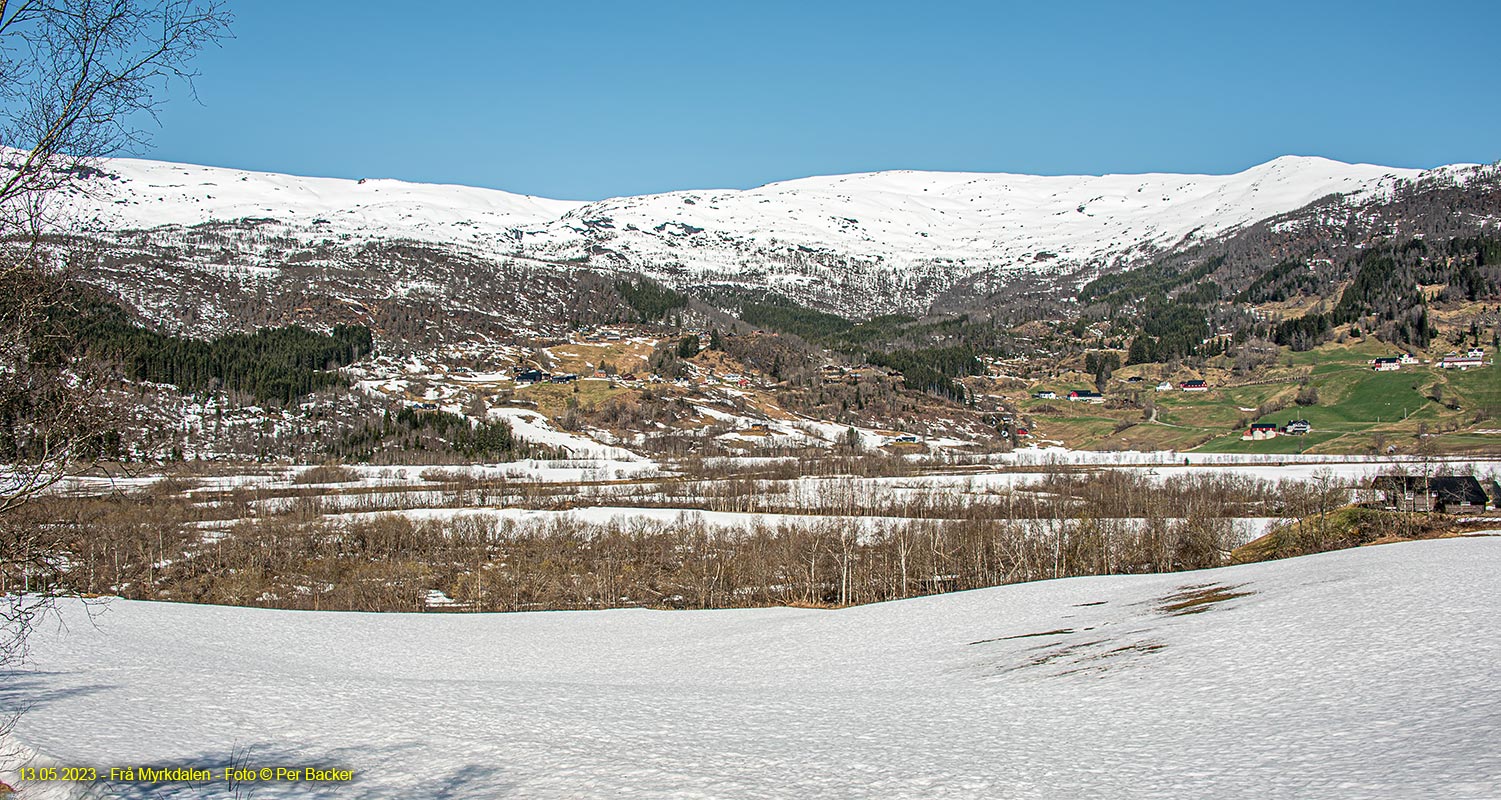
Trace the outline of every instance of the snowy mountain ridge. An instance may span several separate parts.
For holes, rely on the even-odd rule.
[[[1454,166],[1428,172],[1289,155],[1232,175],[1147,174],[1090,176],[1036,176],[994,173],[896,171],[803,178],[742,190],[691,190],[587,202],[552,200],[489,189],[374,179],[311,178],[130,159],[107,159],[54,207],[59,230],[108,241],[125,232],[185,230],[214,225],[233,240],[233,229],[255,229],[262,238],[271,222],[277,236],[309,246],[377,241],[413,241],[484,259],[520,258],[649,274],[679,287],[713,283],[776,289],[796,298],[858,314],[921,307],[964,280],[993,292],[1018,273],[1062,275],[1124,263],[1289,212],[1336,192],[1353,204],[1385,198],[1400,181],[1463,170]],[[241,241],[227,261],[254,268],[280,265],[253,261],[254,249]]]

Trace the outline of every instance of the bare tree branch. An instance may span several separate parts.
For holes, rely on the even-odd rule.
[[[26,636],[58,595],[67,591],[57,531],[24,520],[17,510],[89,459],[89,444],[101,431],[102,417],[94,407],[102,378],[58,322],[73,310],[74,293],[42,244],[49,227],[48,203],[62,191],[83,191],[81,178],[96,168],[97,159],[135,148],[148,141],[140,123],[154,117],[174,83],[192,92],[193,59],[203,48],[227,37],[231,17],[221,0],[0,0],[0,460],[5,466],[0,471],[0,667],[23,656]],[[19,586],[5,583],[12,575],[20,575]]]

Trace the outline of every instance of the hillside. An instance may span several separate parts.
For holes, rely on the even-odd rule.
[[[162,427],[170,408],[141,415],[145,428],[182,434],[124,436],[126,453],[381,458],[415,431],[371,421],[415,403],[482,420],[481,408],[533,407],[560,427],[608,445],[702,454],[837,443],[853,426],[866,444],[888,444],[907,434],[943,448],[1005,449],[1026,429],[1032,441],[1095,448],[1350,452],[1488,449],[1497,406],[1486,375],[1413,379],[1381,409],[1345,401],[1396,379],[1363,376],[1360,364],[1402,346],[1436,359],[1458,344],[1495,346],[1500,183],[1493,168],[1447,167],[1423,173],[1289,156],[1234,175],[1035,176],[898,172],[800,179],[741,191],[683,192],[576,204],[463,187],[298,177],[131,160],[106,161],[55,209],[60,227],[49,243],[79,282],[98,288],[148,328],[210,341],[228,332],[297,325],[320,332],[342,325],[368,328],[378,357],[344,370],[363,391],[328,421],[317,408],[277,426],[272,441],[184,421]],[[1242,445],[1237,437],[1251,421],[1277,421],[1299,392],[1298,383],[1324,393],[1312,438]],[[1092,386],[1107,392],[1108,409],[1029,403],[1031,392]],[[1224,389],[1203,397],[1151,396],[1146,385],[1201,377]],[[581,375],[581,384],[527,389],[513,376],[531,367]],[[691,334],[697,357],[672,359]],[[215,416],[235,403],[208,397]],[[332,442],[319,431],[329,426],[348,432]]]
[[[76,605],[35,641],[34,670],[11,675],[6,711],[26,697],[35,701],[15,731],[46,763],[221,767],[238,750],[254,765],[354,769],[354,785],[261,783],[254,797],[415,797],[918,797],[1325,798],[1490,797],[1501,773],[1494,742],[1501,708],[1491,688],[1501,677],[1500,539],[1471,538],[1382,546],[1196,573],[1059,580],[830,611],[790,609],[695,612],[626,611],[483,615],[364,615],[112,601],[89,623]],[[221,782],[205,787],[121,785],[125,797],[229,797]],[[65,786],[21,786],[27,798],[61,798]]]
[[[1019,274],[1065,275],[1119,264],[1228,232],[1339,192],[1352,201],[1386,195],[1398,180],[1418,178],[1420,171],[1348,164],[1318,158],[1284,157],[1232,175],[1174,175],[1038,176],[972,173],[888,172],[791,180],[746,190],[685,191],[580,204],[463,187],[299,177],[128,159],[107,160],[55,208],[57,231],[109,245],[151,249],[151,261],[167,256],[192,272],[232,272],[261,285],[299,277],[306,270],[358,272],[358,255],[369,246],[409,243],[442,259],[489,264],[490,271],[526,263],[570,271],[580,266],[648,274],[678,287],[723,283],[781,291],[796,299],[858,315],[890,311],[921,312],[941,294],[963,284],[980,297]],[[462,291],[443,275],[394,275],[384,296]]]

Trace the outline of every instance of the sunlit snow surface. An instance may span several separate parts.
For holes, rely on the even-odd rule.
[[[261,785],[254,798],[869,797],[952,798],[1343,798],[1494,797],[1501,780],[1501,538],[1472,538],[1385,546],[1206,572],[1051,581],[834,611],[786,609],[697,612],[610,611],[483,615],[384,615],[290,612],[114,601],[93,624],[70,608],[65,629],[50,625],[34,649],[35,671],[5,676],[5,703],[33,702],[17,730],[35,749],[61,764],[223,764],[234,747],[250,747],[254,763],[345,766],[360,776],[353,786]],[[1189,586],[1223,588],[1187,614],[1164,610]],[[121,788],[128,797],[200,797],[204,792],[179,786]]]
[[[397,181],[314,178],[131,159],[112,159],[58,196],[52,215],[58,230],[108,238],[124,231],[201,226],[222,236],[236,266],[276,267],[258,262],[266,237],[310,247],[345,242],[414,240],[479,256],[540,260],[564,268],[577,263],[647,272],[675,283],[739,281],[848,305],[848,313],[926,306],[937,292],[969,278],[986,282],[1021,273],[1068,274],[1206,239],[1337,194],[1353,205],[1389,196],[1400,181],[1463,174],[1461,165],[1427,172],[1287,155],[1231,175],[1125,174],[1094,176],[1036,176],[996,173],[897,171],[803,178],[746,189],[694,190],[583,202],[551,200],[488,189]],[[400,285],[397,294],[422,285]]]

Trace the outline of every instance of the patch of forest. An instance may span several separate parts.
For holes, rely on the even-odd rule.
[[[253,333],[232,333],[206,340],[161,333],[138,324],[117,304],[94,298],[83,298],[60,323],[82,352],[115,363],[128,379],[175,385],[184,392],[199,393],[219,390],[248,393],[258,403],[289,404],[317,390],[337,385],[344,379],[335,371],[373,353],[371,330],[362,325],[335,325],[329,333],[319,333],[297,325],[260,329]]]
[[[456,455],[470,460],[498,462],[530,457],[552,458],[557,454],[550,449],[529,443],[515,437],[509,423],[504,420],[475,421],[465,416],[434,409],[418,409],[404,407],[394,412],[386,410],[380,419],[367,421],[329,446],[329,455],[339,459],[366,462],[381,460],[384,452],[397,451],[403,459],[411,460],[428,451],[438,457]]]

